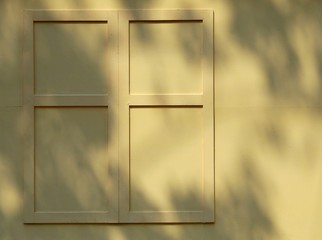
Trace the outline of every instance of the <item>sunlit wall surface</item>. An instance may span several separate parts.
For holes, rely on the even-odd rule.
[[[221,240],[245,240],[272,239],[283,240],[322,239],[322,149],[320,145],[322,138],[321,92],[322,88],[322,22],[322,4],[317,1],[263,0],[258,1],[216,0],[168,0],[164,1],[130,0],[113,1],[87,0],[52,1],[38,0],[1,0],[0,5],[0,239],[9,240],[23,239],[66,240],[74,239],[127,240],[147,239],[178,240],[188,239]],[[23,224],[24,174],[24,149],[26,142],[22,137],[26,124],[23,120],[23,74],[22,70],[23,48],[23,9],[200,9],[214,9],[214,42],[215,156],[215,223],[173,224]],[[86,108],[79,112],[68,112],[55,108],[48,110],[40,108],[36,115],[43,118],[36,125],[42,142],[36,143],[42,146],[53,142],[55,146],[37,154],[44,157],[52,151],[51,157],[63,155],[68,161],[65,168],[60,165],[52,166],[47,162],[38,162],[43,175],[35,175],[40,180],[38,200],[46,199],[47,205],[37,205],[38,209],[73,209],[81,206],[102,210],[107,204],[99,196],[114,188],[103,184],[92,187],[87,183],[101,183],[107,181],[100,167],[107,163],[101,157],[106,149],[99,147],[108,139],[96,137],[100,133],[85,130],[77,131],[79,125],[73,125],[70,119],[83,119],[77,124],[86,126],[90,121],[98,129],[113,130],[113,125],[105,126],[99,119],[109,118],[109,108],[99,107],[92,113]],[[200,31],[197,23],[192,23],[192,33],[175,37],[164,34],[152,39],[142,33],[150,31],[149,26],[131,28],[130,34],[142,37],[134,43],[138,52],[133,52],[137,59],[145,64],[156,63],[155,69],[150,68],[143,72],[136,71],[137,85],[130,86],[132,92],[139,93],[150,91],[155,86],[147,80],[153,69],[160,75],[168,76],[170,72],[160,69],[159,58],[164,66],[178,65],[187,68],[187,73],[180,73],[180,78],[192,79],[200,74],[198,50],[202,43],[189,40]],[[105,87],[99,80],[112,74],[103,53],[97,50],[101,43],[102,24],[94,27],[86,25],[89,33],[84,35],[76,29],[59,44],[67,49],[60,53],[56,51],[48,52],[54,61],[57,54],[63,54],[72,63],[74,57],[81,63],[83,72],[94,71],[92,89],[105,94]],[[152,203],[170,209],[177,206],[199,209],[195,194],[182,188],[168,188],[167,195],[158,196],[159,191],[148,185],[138,177],[136,185],[145,191],[137,191],[133,203],[133,209],[143,209],[155,207]],[[192,128],[186,124],[184,118],[190,118],[189,122],[196,126],[201,118],[198,107],[189,111],[162,111],[168,122],[187,144],[198,144],[197,137],[206,129]],[[182,168],[171,168],[171,163],[164,163],[160,171],[146,173],[153,182],[165,176],[157,176],[158,172],[172,175],[176,186],[186,186],[181,174],[185,172],[190,174],[194,192],[201,191],[196,172],[201,166],[182,163]],[[145,126],[135,119],[140,110],[145,116],[154,110],[132,109],[133,125],[142,128],[142,132],[131,132],[134,137],[144,135],[147,139],[154,129],[158,128],[157,134],[163,134],[167,124],[156,119]],[[68,195],[56,198],[55,191],[62,193],[50,179],[67,182],[72,190]],[[175,92],[180,81],[171,75],[169,83],[160,82],[159,93],[168,87]],[[41,25],[36,28],[35,36],[41,39],[60,30],[53,27],[49,32]],[[71,205],[77,195],[83,195],[83,191],[95,197],[82,198],[78,205]],[[65,91],[71,90],[59,78],[56,86]],[[35,91],[46,92],[46,87],[40,79]],[[197,81],[194,85],[187,85],[185,91],[190,91],[189,86],[194,90],[202,87]],[[167,50],[174,53],[170,61],[163,60]],[[73,81],[88,79],[86,75],[80,74]],[[181,149],[173,156],[176,161],[176,155],[185,156],[185,151]],[[158,45],[155,55],[148,42]],[[73,176],[85,175],[78,182],[73,181]],[[67,39],[77,39],[80,45],[71,44]],[[147,62],[142,51],[146,51],[152,62]],[[47,72],[40,70],[38,77],[46,77]],[[140,176],[141,165],[132,173]],[[174,47],[173,42],[181,42],[186,44]],[[173,144],[171,136],[168,140],[169,150]],[[94,156],[97,162],[84,161]],[[46,61],[40,57],[39,61],[46,67]],[[164,40],[172,49],[161,45]],[[142,149],[154,143],[147,141]],[[65,146],[74,144],[73,151]],[[43,133],[49,126],[52,132]],[[142,151],[132,153],[140,157]],[[91,175],[83,168],[91,168]],[[84,167],[79,159],[89,164]],[[63,126],[68,126],[69,132],[64,131]],[[143,166],[147,167],[149,163],[141,162]],[[79,50],[78,45],[87,47]],[[46,189],[53,189],[47,195]],[[63,197],[68,200],[59,203]],[[55,74],[62,76],[58,69]],[[104,66],[96,64],[106,62]],[[85,89],[78,85],[80,91]]]

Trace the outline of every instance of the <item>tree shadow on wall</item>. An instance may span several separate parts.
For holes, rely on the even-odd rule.
[[[216,205],[217,215],[217,220],[214,233],[214,239],[232,240],[235,239],[245,240],[266,239],[273,239],[277,238],[279,234],[269,210],[270,203],[269,201],[269,197],[272,193],[268,187],[267,179],[260,175],[260,170],[255,165],[255,159],[252,159],[251,155],[245,154],[241,154],[240,162],[238,166],[240,170],[235,174],[241,177],[237,177],[234,183],[227,184],[225,185],[226,189],[225,194],[217,197],[218,201]],[[212,239],[209,235],[207,239]]]
[[[212,224],[102,224],[37,224],[25,225],[16,231],[21,238],[40,239],[85,239],[118,239],[122,240],[151,239],[169,240],[194,239],[244,240],[271,239],[278,233],[272,221],[267,202],[263,196],[270,194],[264,183],[265,179],[257,173],[258,169],[252,164],[254,159],[242,156],[240,161],[238,182],[221,183],[227,190],[225,196],[216,195],[216,223]],[[65,153],[73,158],[80,172],[90,178],[90,184],[97,186],[98,192],[103,192],[105,187],[93,169],[91,162],[87,162],[86,153],[78,146],[87,145],[88,141],[100,148],[100,143],[84,126],[75,124],[73,131],[77,137],[73,138],[77,142],[71,142]],[[71,171],[63,165],[67,163],[63,161],[55,163],[58,165],[45,170],[49,173],[44,177],[51,185],[54,181],[57,186],[61,186],[60,190],[64,197],[72,199],[75,208],[84,208],[83,200],[74,195],[74,184],[66,185],[64,179],[50,174],[51,171],[55,171],[63,176],[69,176]],[[174,207],[179,209],[183,205],[189,205],[199,199],[194,190],[189,188],[185,191],[173,189],[170,193],[170,201]],[[10,143],[2,139],[0,164],[18,158]],[[0,208],[1,226],[14,226],[22,222],[22,213],[10,217]],[[189,60],[189,56],[195,56],[188,43],[194,39],[186,39],[194,35],[189,35],[180,39],[182,55]],[[13,126],[6,122],[1,124],[1,132],[8,136],[13,132],[20,134],[16,131],[20,126],[20,122],[12,121]],[[67,47],[75,48],[75,41],[80,41],[67,33],[63,40]],[[140,197],[148,209],[154,209],[158,207],[142,192]],[[3,227],[0,231],[0,238],[7,239],[14,239],[16,235]],[[45,122],[57,121],[64,126],[69,120],[59,114]],[[80,47],[77,56],[82,59],[94,59]],[[12,183],[22,192],[19,173],[14,176],[17,181]],[[49,159],[59,151],[47,146]],[[97,63],[92,61],[85,61],[93,69],[97,69]],[[144,6],[129,4],[128,0],[123,4],[129,8],[135,6]],[[58,131],[53,128],[46,133],[55,135]],[[92,195],[88,195],[88,202],[95,201]],[[76,144],[79,139],[84,140],[85,144]],[[43,57],[50,61],[50,55]],[[145,40],[149,45],[149,36]],[[10,171],[16,173],[17,168]],[[193,66],[194,61],[190,60]],[[140,193],[140,189],[135,190]]]
[[[317,2],[309,2],[300,0],[289,2],[266,1],[266,0],[255,1],[249,0],[245,1],[229,0],[228,4],[232,13],[232,20],[230,28],[230,32],[240,46],[256,56],[264,71],[268,90],[272,97],[273,101],[280,102],[284,104],[305,104],[312,105],[321,104],[322,77],[322,63],[321,59],[322,53],[322,44],[319,40],[322,34],[321,27],[322,5]],[[221,47],[219,43],[218,48]]]
[[[127,240],[146,239],[175,240],[184,240],[182,239],[196,240],[200,239],[207,240],[233,240],[237,239],[244,240],[273,239],[278,236],[278,232],[275,226],[268,209],[269,203],[266,198],[270,194],[266,189],[266,185],[265,180],[259,174],[251,159],[246,157],[241,159],[240,170],[237,174],[240,175],[234,183],[225,183],[226,190],[225,195],[216,197],[216,219],[214,224],[210,223],[206,224],[193,223],[187,224],[120,224],[40,224],[26,225],[27,233],[35,239],[72,239],[76,238],[81,240],[91,238],[98,239],[123,239]],[[190,205],[198,199],[194,189],[188,189],[184,191],[174,189],[170,194],[171,202],[175,208],[179,209],[183,205]],[[146,209],[159,209],[144,192],[140,192],[139,188],[134,190],[140,194]],[[80,200],[75,199],[75,207],[83,208]],[[73,190],[66,190],[64,194],[72,194]]]

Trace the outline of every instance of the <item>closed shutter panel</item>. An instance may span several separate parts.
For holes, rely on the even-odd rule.
[[[121,13],[120,22],[120,162],[121,169],[120,216],[120,222],[211,222],[214,218],[214,205],[213,124],[213,51],[212,36],[213,12],[205,10],[167,10],[163,11],[153,10],[143,10],[141,11],[125,11]]]
[[[117,75],[117,37],[113,28],[117,27],[117,12],[108,11],[26,11],[25,21],[24,48],[24,107],[26,128],[25,165],[25,222],[36,223],[101,222],[118,222],[118,175],[117,165],[118,157],[117,96],[113,94],[118,92]]]

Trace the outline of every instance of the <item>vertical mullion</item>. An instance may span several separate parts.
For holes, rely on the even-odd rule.
[[[129,222],[128,216],[129,210],[129,201],[130,197],[129,193],[130,187],[129,151],[130,147],[129,134],[129,92],[129,39],[129,22],[125,12],[119,12],[119,63],[120,61],[119,70],[119,82],[120,80],[119,89],[119,144],[119,186],[119,222]]]
[[[111,80],[105,84],[109,84],[108,97],[109,104],[108,107],[108,133],[109,141],[108,156],[110,163],[110,167],[111,169],[108,174],[109,174],[111,182],[110,187],[108,191],[110,206],[108,216],[109,222],[118,222],[119,199],[118,195],[119,187],[119,174],[118,170],[119,166],[119,139],[119,125],[118,92],[119,85],[118,72],[119,61],[118,50],[118,14],[115,10],[115,12],[107,12],[108,28],[108,53],[107,60],[109,67],[110,65],[107,81]]]
[[[215,168],[214,163],[214,89],[213,54],[213,11],[204,11],[203,14],[203,82],[204,104],[203,103],[204,113],[204,156],[203,177],[204,185],[203,189],[204,189],[203,195],[204,199],[204,217],[205,221],[214,221],[214,196],[215,194],[214,177]]]
[[[31,16],[26,12],[24,14],[24,48],[25,50],[23,56],[23,70],[25,79],[23,87],[23,115],[24,119],[23,123],[24,137],[24,186],[24,222],[32,222],[34,218],[35,205],[34,196],[34,172],[35,174],[34,165],[34,106],[33,102],[34,88],[34,64],[33,53],[34,49],[33,44],[34,39],[33,20]]]

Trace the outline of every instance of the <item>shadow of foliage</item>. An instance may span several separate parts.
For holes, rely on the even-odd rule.
[[[246,155],[241,157],[239,171],[240,176],[238,180],[240,184],[234,183],[224,183],[228,193],[224,196],[216,196],[216,224],[210,224],[85,224],[44,224],[22,225],[22,212],[10,220],[0,209],[0,218],[1,222],[0,233],[0,239],[21,239],[47,240],[54,239],[94,239],[99,240],[116,238],[124,240],[150,239],[167,240],[181,240],[185,239],[192,240],[211,240],[215,239],[222,240],[245,240],[272,239],[276,236],[277,231],[271,218],[265,199],[265,195],[269,194],[266,189],[261,176],[257,174],[257,168],[251,163],[255,160]],[[288,17],[284,16],[271,5],[263,1],[253,5],[253,1],[241,2],[230,0],[235,19],[232,30],[239,43],[259,55],[266,69],[272,93],[283,96],[286,90],[285,88],[280,89],[281,69],[267,55],[266,50],[260,45],[254,44],[254,39],[260,38],[269,39],[272,34],[280,37],[282,46],[290,60],[286,63],[286,67],[296,81],[296,70],[299,64],[296,55],[290,46],[285,27],[279,25],[287,21]],[[2,134],[4,131],[6,135],[1,135],[0,164],[6,159],[15,163],[11,165],[13,177],[16,181],[12,183],[22,192],[21,172],[22,164],[22,157],[16,155],[17,149],[13,147],[21,138],[17,132],[19,125],[18,121],[10,125],[7,118],[6,123],[0,122]],[[193,190],[185,192],[173,190],[171,193],[171,203],[178,208],[183,205],[190,205],[198,199]],[[181,51],[188,57],[194,55],[193,49],[190,48],[189,38],[193,38],[193,34],[180,38]],[[80,162],[79,168],[83,168],[84,172],[91,170],[83,161],[84,157],[80,149],[75,148],[70,151]],[[141,1],[123,1],[124,8],[140,8],[147,5],[147,0]],[[142,202],[151,209],[155,209],[154,205],[143,192],[140,196]],[[66,45],[74,46],[73,37],[66,38]],[[17,226],[17,234],[6,230],[13,226]],[[83,59],[91,59],[84,51],[80,51]],[[5,137],[10,139],[11,133],[15,133],[16,139],[6,141]],[[65,188],[63,193],[69,195],[73,190]],[[81,202],[73,197],[76,206],[81,206]],[[88,174],[93,177],[95,185],[95,175],[92,171]],[[102,189],[101,183],[97,180],[97,185]],[[17,119],[16,115],[11,119]],[[61,181],[58,185],[64,185]],[[280,26],[275,29],[275,25]],[[251,17],[255,14],[255,18]]]
[[[312,2],[297,0],[278,4],[277,1],[270,1],[262,0],[256,1],[248,0],[244,1],[230,0],[228,2],[232,12],[232,21],[230,30],[232,35],[238,44],[252,53],[258,58],[265,71],[265,76],[267,80],[267,87],[275,101],[281,100],[285,103],[308,104],[321,104],[322,97],[320,93],[322,89],[321,76],[322,63],[321,59],[322,53],[322,45],[319,39],[321,35],[321,27],[322,5],[317,2]],[[304,59],[312,61],[313,65],[311,69],[312,73],[316,71],[318,76],[315,85],[315,90],[308,91],[305,86],[305,82],[311,82],[310,75],[306,76],[303,72],[307,66],[304,66]],[[306,52],[302,51],[303,46]]]

